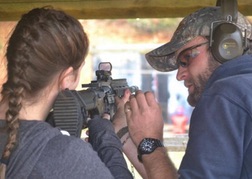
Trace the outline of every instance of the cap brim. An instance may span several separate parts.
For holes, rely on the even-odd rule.
[[[184,45],[183,43],[179,43],[176,41],[171,41],[151,51],[145,55],[146,58],[149,64],[155,69],[162,72],[167,72],[175,70],[178,68],[177,62],[176,61],[175,52],[179,49]]]

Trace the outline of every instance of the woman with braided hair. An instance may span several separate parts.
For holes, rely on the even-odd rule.
[[[1,92],[2,98],[0,106],[0,178],[13,179],[33,179],[47,178],[59,179],[90,178],[132,178],[122,154],[120,141],[114,132],[113,126],[110,121],[103,119],[96,120],[89,125],[90,134],[94,142],[88,143],[76,137],[63,135],[60,130],[49,125],[45,121],[53,105],[56,96],[64,89],[75,89],[78,83],[81,70],[84,64],[84,60],[88,52],[88,48],[89,44],[87,36],[79,22],[74,18],[61,11],[55,10],[51,8],[35,8],[23,16],[16,26],[9,40],[6,53],[7,65],[7,80],[3,86]]]

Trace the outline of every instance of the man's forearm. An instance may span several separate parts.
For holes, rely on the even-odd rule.
[[[143,163],[147,173],[149,179],[157,179],[155,178],[162,179],[177,179],[178,177],[177,171],[174,165],[170,159],[167,153],[167,150],[163,147],[158,147],[153,153],[145,155],[142,155],[142,157]]]

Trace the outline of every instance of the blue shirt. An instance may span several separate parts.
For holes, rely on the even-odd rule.
[[[189,138],[188,145],[179,170],[180,178],[185,179],[252,179],[252,56],[248,55],[245,55],[241,57],[227,62],[216,69],[210,78],[202,95],[192,114],[189,132]]]

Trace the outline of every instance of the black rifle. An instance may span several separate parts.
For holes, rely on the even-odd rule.
[[[82,129],[87,127],[88,120],[92,118],[95,115],[102,115],[105,113],[109,113],[112,120],[116,111],[115,96],[122,97],[126,89],[128,89],[133,93],[137,91],[139,87],[133,86],[129,87],[127,83],[126,79],[112,79],[111,74],[112,67],[111,63],[107,62],[99,63],[99,67],[96,72],[97,80],[93,81],[88,84],[83,84],[82,87],[87,89],[78,91],[74,90],[69,90],[67,89],[59,93],[54,103],[52,111],[48,117],[47,120],[52,126],[57,127],[68,132],[71,135],[78,137],[80,137]]]

